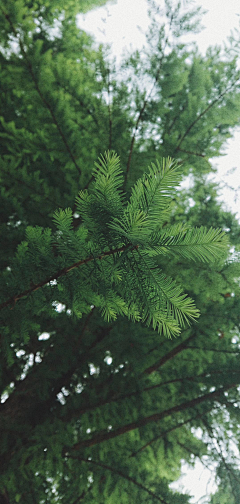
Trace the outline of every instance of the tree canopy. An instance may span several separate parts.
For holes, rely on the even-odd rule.
[[[238,442],[239,438],[239,326],[239,248],[240,226],[235,217],[218,202],[218,185],[208,182],[207,176],[212,170],[211,157],[221,155],[225,143],[239,124],[240,110],[240,73],[237,66],[239,46],[237,34],[224,49],[210,48],[203,57],[194,45],[182,43],[182,35],[199,29],[200,10],[165,0],[162,7],[149,1],[151,22],[145,49],[125,55],[119,68],[109,56],[109,50],[77,27],[76,14],[105,3],[97,1],[53,0],[1,0],[0,5],[0,59],[1,71],[0,156],[1,197],[0,372],[1,399],[0,410],[0,502],[4,504],[22,503],[138,503],[188,504],[191,497],[170,487],[180,476],[182,460],[193,466],[196,459],[215,465],[219,489],[209,502],[239,504]],[[191,176],[192,188],[185,190],[181,185],[182,176]]]

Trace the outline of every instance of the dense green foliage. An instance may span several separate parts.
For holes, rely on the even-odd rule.
[[[194,46],[181,44],[181,36],[198,28],[199,9],[192,13],[166,1],[163,12],[151,2],[152,21],[147,48],[126,57],[117,69],[103,46],[98,47],[88,35],[76,27],[76,14],[105,2],[65,0],[61,1],[0,0],[1,197],[0,234],[1,253],[0,316],[0,396],[0,502],[4,504],[99,503],[138,503],[188,504],[189,496],[172,490],[170,484],[178,478],[183,460],[192,465],[196,458],[216,464],[219,490],[210,503],[239,504],[239,478],[236,460],[239,435],[239,249],[240,227],[235,217],[217,202],[217,186],[207,183],[206,176],[212,169],[209,158],[220,153],[225,141],[239,123],[240,99],[240,77],[236,62],[237,43],[233,38],[225,53],[212,47],[203,58]],[[178,187],[183,174],[192,175],[193,185],[188,191]]]
[[[217,475],[218,473],[220,483],[218,491],[211,497],[210,504],[226,504],[224,503],[234,504],[239,501],[240,491],[240,479],[239,470],[236,464],[226,462],[225,458],[222,456],[222,461],[219,465]]]

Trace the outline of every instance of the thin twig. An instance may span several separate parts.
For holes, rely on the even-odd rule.
[[[139,127],[139,125],[148,102],[157,83],[159,79],[160,73],[161,70],[164,57],[164,51],[167,45],[168,41],[168,36],[165,40],[165,45],[162,51],[162,55],[159,62],[159,67],[152,87],[150,91],[146,96],[144,100],[143,104],[140,110],[135,126],[133,134],[131,141],[129,154],[127,162],[127,166],[125,176],[124,182],[124,186],[125,188],[130,167],[134,144]],[[171,28],[171,24],[170,22],[170,26]]]
[[[116,394],[115,390],[113,393],[114,394],[109,396],[105,399],[98,402],[94,404],[89,404],[85,407],[80,407],[79,409],[75,409],[73,413],[64,417],[65,420],[71,418],[78,417],[83,414],[87,412],[95,409],[110,403],[124,400],[134,396],[149,392],[165,386],[169,384],[187,381],[191,381],[197,383],[197,384],[202,383],[198,378],[205,378],[211,371],[208,371],[199,375],[185,376],[166,381],[161,383],[130,392],[124,395]],[[112,379],[108,377],[107,380],[99,385],[99,390],[95,390],[97,394],[101,392],[103,387]],[[211,372],[211,376],[219,374],[222,374],[222,370],[218,371]],[[82,393],[82,399],[84,399],[84,395]],[[88,397],[86,392],[86,398]]]
[[[109,144],[108,149],[111,150],[112,146],[112,117],[111,112],[110,95],[110,71],[108,68],[107,78],[108,96],[108,104],[109,122]]]
[[[179,147],[176,149],[180,152],[186,153],[187,154],[196,156],[204,158],[205,158],[207,157],[203,154],[190,151],[182,149]]]

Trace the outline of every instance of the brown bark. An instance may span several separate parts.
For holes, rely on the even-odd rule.
[[[170,360],[187,347],[188,342],[195,338],[196,334],[194,333],[175,347],[158,361],[151,366],[145,369],[144,373],[149,374],[150,374],[155,371],[164,364],[168,361]]]
[[[235,383],[218,390],[205,394],[204,395],[175,406],[161,412],[155,413],[147,417],[141,418],[134,422],[119,427],[114,430],[106,432],[101,432],[94,437],[89,439],[80,441],[70,448],[65,448],[63,455],[73,451],[73,452],[78,450],[82,447],[90,447],[103,442],[109,440],[131,431],[145,426],[152,422],[156,422],[166,417],[171,415],[185,410],[197,406],[203,402],[212,401],[216,399],[222,395],[224,391],[228,390],[239,385]]]

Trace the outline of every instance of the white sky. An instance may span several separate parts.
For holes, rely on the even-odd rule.
[[[149,20],[147,13],[147,0],[118,0],[114,5],[110,3],[79,18],[79,26],[94,35],[99,42],[112,43],[112,53],[119,59],[124,47],[141,48],[144,43],[144,35],[138,30],[137,26],[141,26],[143,33],[147,31]],[[240,0],[200,0],[193,5],[200,5],[209,12],[203,17],[202,24],[206,27],[200,34],[191,36],[191,40],[196,41],[200,51],[204,53],[210,45],[222,44],[227,38],[233,28],[238,27],[240,19]],[[222,198],[233,212],[237,213],[240,219],[240,129],[234,134],[234,138],[229,140],[226,146],[226,155],[220,158],[213,159],[213,165],[219,169],[216,178],[223,185]],[[201,463],[197,462],[195,470],[190,470],[184,466],[184,470],[187,474],[174,488],[183,487],[195,496],[191,503],[196,503],[208,491],[215,491],[210,471],[206,470]],[[235,171],[227,176],[227,172],[232,170],[235,167]],[[235,191],[227,189],[226,185],[233,187]],[[236,191],[238,187],[238,195]]]

